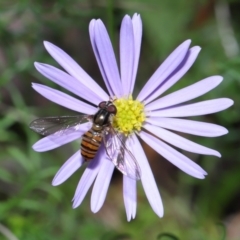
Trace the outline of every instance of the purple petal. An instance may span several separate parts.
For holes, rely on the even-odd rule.
[[[71,57],[62,50],[56,46],[49,42],[45,41],[44,40],[44,45],[46,49],[53,58],[71,75],[76,79],[78,80],[89,89],[91,90],[93,94],[98,94],[99,98],[107,100],[108,96],[102,88],[84,71]]]
[[[186,173],[196,178],[203,179],[207,173],[198,165],[188,158],[168,145],[161,141],[155,137],[143,131],[142,130],[139,134],[139,135],[142,139],[144,141],[152,148],[161,155],[173,164]]]
[[[101,148],[97,154],[97,156],[89,163],[87,168],[85,170],[78,184],[73,200],[73,208],[77,208],[82,202],[92,184],[96,177],[99,172],[101,166],[103,161],[105,160],[103,157],[103,151],[106,151]]]
[[[95,213],[99,211],[103,204],[105,200],[106,196],[109,186],[112,176],[115,167],[113,164],[106,156],[106,154],[104,154],[104,161],[102,161],[99,172],[93,187],[91,198],[91,211]]]
[[[172,86],[178,81],[179,81],[184,74],[188,71],[195,61],[201,49],[197,46],[193,47],[194,48],[189,49],[184,59],[181,63],[172,73],[172,74],[159,85],[158,86],[151,95],[148,96],[147,99],[144,100],[145,104],[149,103],[150,102],[161,95],[163,93]]]
[[[151,206],[153,210],[159,217],[163,217],[163,206],[159,191],[157,186],[153,175],[147,159],[145,154],[139,141],[135,135],[133,135],[133,144],[134,144],[132,149],[133,153],[136,158],[141,169],[141,181],[146,195]]]
[[[98,89],[96,88],[89,89],[89,87],[87,87],[76,79],[63,71],[54,67],[50,65],[35,62],[35,66],[38,71],[47,78],[66,89],[80,97],[96,105],[98,105],[100,101],[108,100],[109,98],[107,94],[103,95],[103,94],[99,95]]]
[[[130,221],[130,220],[135,218],[136,214],[137,200],[137,193],[136,189],[137,187],[136,180],[134,180],[124,175],[123,176],[123,194],[125,207],[127,216],[127,220]]]
[[[77,139],[80,139],[82,135],[90,129],[92,124],[90,123],[86,123],[79,125],[78,131],[73,131],[71,128],[65,131],[63,135],[54,135],[54,134],[43,138],[36,142],[32,147],[35,151],[39,152],[43,152],[51,150],[61,146],[65,144],[73,141]]]
[[[98,53],[101,60],[102,66],[106,75],[108,82],[109,86],[110,85],[113,92],[117,97],[121,97],[122,95],[122,87],[120,77],[116,60],[111,42],[106,29],[104,25],[100,19],[97,19],[94,25],[95,39],[95,41]]]
[[[164,82],[167,77],[169,77],[180,64],[182,62],[186,55],[188,51],[189,46],[191,42],[192,41],[188,40],[184,42],[173,51],[169,56],[160,66],[155,72],[145,85],[139,94],[137,98],[138,100],[142,102],[158,88],[162,82]]]
[[[226,109],[233,105],[233,101],[231,99],[225,98],[221,98],[217,99],[209,100],[191,104],[180,106],[149,112],[147,112],[146,115],[152,117],[180,117],[197,116],[209,114],[221,111]]]
[[[141,48],[142,32],[142,23],[140,15],[135,13],[133,16],[132,20],[134,37],[134,47],[135,45],[134,52],[134,65],[133,69],[132,80],[131,84],[130,93],[134,92],[133,91],[136,78],[138,68],[140,52]]]
[[[125,96],[129,96],[132,83],[132,78],[134,62],[134,38],[133,27],[131,18],[127,15],[123,18],[120,31],[120,66],[121,76],[123,91],[123,95]]]
[[[88,114],[95,114],[97,110],[96,107],[94,107],[88,104],[76,99],[58,90],[56,90],[54,89],[41,84],[33,83],[32,84],[33,89],[49,100],[57,104],[72,110],[83,113]]]
[[[101,60],[96,44],[95,37],[95,31],[94,29],[96,21],[95,19],[94,19],[90,21],[89,28],[89,32],[91,43],[94,53],[95,56],[100,70],[102,76],[108,91],[110,96],[114,96],[115,95],[111,87],[111,85],[108,81],[108,79],[107,77],[103,66]]]
[[[159,117],[161,118],[157,118],[153,117],[155,118],[147,118],[146,121],[147,122],[153,125],[154,125],[172,130],[182,132],[199,136],[212,137],[222,136],[223,135],[228,133],[227,129],[221,126],[215,124],[209,123],[201,122],[190,120],[181,119],[173,118],[165,118]]]
[[[80,150],[78,150],[75,154],[70,157],[62,166],[56,174],[52,182],[52,185],[55,186],[59,185],[66,181],[71,175],[81,167],[84,162],[84,160],[80,153]]]
[[[149,104],[145,107],[145,111],[157,110],[158,109],[164,108],[178,104],[191,100],[200,96],[206,93],[211,90],[217,86],[222,82],[223,78],[220,76],[212,76],[198,82],[182,89],[167,95]]]
[[[162,128],[151,125],[146,123],[143,127],[144,128],[156,136],[169,143],[177,147],[190,152],[201,154],[212,155],[216,156],[221,157],[220,153],[216,151],[206,147],[200,145],[191,141],[176,134]]]

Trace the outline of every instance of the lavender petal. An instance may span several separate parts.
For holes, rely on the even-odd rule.
[[[49,100],[57,104],[72,110],[75,111],[91,115],[91,114],[95,114],[97,110],[96,107],[94,107],[81,101],[74,98],[58,90],[56,90],[54,89],[41,84],[33,83],[32,84],[33,89]]]
[[[135,135],[133,135],[133,147],[132,149],[133,153],[137,160],[141,170],[141,180],[145,193],[152,208],[155,213],[160,217],[162,217],[164,212],[161,197],[157,186],[153,175],[147,159],[145,154],[139,141]]]
[[[123,91],[123,95],[125,96],[129,96],[132,83],[132,79],[134,62],[134,38],[133,27],[131,18],[127,15],[123,18],[120,31],[120,68],[121,76]]]
[[[127,219],[129,221],[132,219],[134,219],[136,215],[137,199],[137,184],[136,180],[134,180],[124,175],[123,176],[123,194],[125,207],[126,211]]]
[[[228,133],[227,129],[221,126],[215,124],[196,121],[183,119],[173,118],[151,117],[153,118],[147,118],[146,121],[147,122],[153,125],[165,128],[172,130],[186,133],[199,136],[212,137],[216,137],[221,136]]]
[[[184,59],[178,67],[173,71],[171,75],[167,78],[155,89],[154,90],[151,95],[150,95],[144,100],[145,104],[149,103],[150,102],[161,95],[163,93],[172,86],[178,81],[179,81],[184,74],[188,71],[195,61],[201,49],[197,46],[193,47],[194,48],[189,49]]]
[[[142,34],[142,23],[140,15],[135,13],[133,16],[132,20],[134,37],[134,47],[135,45],[134,52],[134,65],[133,69],[132,80],[131,84],[130,93],[132,93],[134,88],[137,72],[139,61],[140,52],[141,48]]]
[[[95,213],[99,211],[103,204],[105,200],[109,186],[112,176],[115,167],[113,164],[106,156],[106,153],[102,162],[102,164],[100,167],[99,172],[94,184],[91,197],[91,211]]]
[[[97,19],[95,23],[94,29],[95,33],[95,39],[96,45],[102,64],[105,73],[108,80],[108,82],[116,97],[121,97],[123,92],[120,77],[116,60],[111,42],[106,29],[104,25],[100,19]]]
[[[59,185],[66,181],[71,175],[81,167],[84,162],[84,160],[80,153],[80,150],[78,150],[75,154],[70,157],[62,166],[56,174],[52,182],[52,185],[55,186]]]
[[[167,77],[169,77],[180,64],[182,62],[186,55],[191,42],[192,41],[188,40],[184,42],[173,51],[169,56],[160,66],[151,77],[145,85],[139,94],[137,98],[138,100],[142,102],[143,101],[152,94]]]
[[[78,184],[73,200],[73,208],[77,208],[82,202],[92,184],[96,177],[99,172],[101,166],[104,159],[102,153],[103,149],[99,149],[99,152],[98,152],[96,157],[89,163],[87,168],[85,170]]]
[[[88,131],[91,127],[91,123],[83,123],[85,124],[81,124],[78,126],[78,130],[73,129],[69,129],[63,132],[65,133],[61,135],[56,134],[55,136],[54,134],[43,138],[36,142],[32,147],[35,151],[39,152],[43,152],[51,150],[56,148],[73,141],[77,139],[80,139],[83,134]]]
[[[139,135],[142,139],[144,141],[152,148],[161,155],[173,164],[186,173],[196,178],[203,179],[207,174],[201,167],[185,156],[168,145],[161,141],[155,137],[143,131],[142,130],[139,134]]]
[[[39,63],[35,62],[34,64],[37,70],[43,75],[50,80],[66,89],[87,101],[89,101],[94,104],[98,106],[99,102],[108,100],[109,98],[107,94],[103,95],[104,94],[99,94],[98,89],[94,87],[90,89],[73,77],[65,72],[52,66],[47,64]]]
[[[221,157],[220,153],[216,151],[198,144],[191,141],[176,134],[162,128],[151,125],[147,123],[142,127],[147,130],[156,136],[160,138],[166,142],[170,143],[172,145],[184,150],[195,153],[209,155],[213,155],[219,157]]]
[[[231,99],[225,98],[221,98],[217,99],[209,100],[191,104],[180,106],[173,107],[161,110],[154,111],[150,112],[147,112],[146,115],[152,117],[180,117],[197,116],[209,114],[221,111],[226,109],[233,105],[233,101]]]
[[[157,110],[158,109],[164,108],[178,104],[191,100],[205,94],[217,86],[222,82],[223,78],[220,76],[212,76],[198,82],[182,89],[174,92],[163,97],[157,100],[152,102],[145,107],[145,111]]]
[[[91,43],[94,53],[96,59],[102,76],[108,91],[108,92],[110,96],[114,96],[115,95],[111,87],[111,86],[110,82],[109,82],[107,77],[103,66],[101,60],[96,44],[95,37],[95,29],[94,31],[96,20],[94,19],[90,21],[89,28],[89,32]]]
[[[93,95],[96,91],[98,95],[101,99],[106,99],[108,95],[107,95],[101,87],[83,70],[72,58],[61,49],[56,46],[50,42],[44,41],[44,45],[46,49],[53,58],[71,75],[76,79],[82,83],[84,85],[91,90],[92,90]]]

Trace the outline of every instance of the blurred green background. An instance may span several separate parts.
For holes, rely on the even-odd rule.
[[[240,239],[240,128],[240,57],[239,53],[240,35],[240,1],[194,0],[120,0],[116,1],[106,0],[0,0],[0,239],[43,240],[57,239],[62,240],[70,239],[75,240],[156,239],[159,234],[171,233],[174,237],[158,236],[162,240],[172,239],[189,240],[236,240]],[[192,46],[197,45],[201,46],[202,50],[195,64],[190,70],[170,91],[186,86],[211,75],[224,75],[224,82],[215,89],[199,99],[211,99],[221,97],[229,97],[235,101],[235,105],[227,111],[198,118],[203,121],[212,122],[225,126],[229,131],[228,135],[217,138],[204,138],[185,135],[190,139],[221,152],[222,159],[183,152],[204,168],[209,174],[205,180],[194,179],[179,170],[148,147],[143,145],[148,157],[164,203],[165,215],[161,220],[152,211],[139,182],[138,189],[138,205],[136,219],[128,223],[126,219],[122,194],[122,176],[116,172],[113,177],[104,206],[97,215],[90,212],[90,193],[85,199],[80,207],[72,210],[71,201],[77,184],[83,170],[79,171],[61,186],[51,187],[51,181],[55,173],[69,156],[79,148],[79,141],[45,153],[35,153],[31,147],[41,136],[29,130],[28,125],[34,118],[44,116],[75,114],[50,102],[42,97],[31,88],[31,82],[38,82],[61,89],[40,75],[33,66],[34,60],[58,66],[43,47],[42,40],[48,40],[66,51],[103,87],[103,82],[91,48],[88,32],[88,24],[92,18],[101,18],[107,26],[114,44],[117,57],[119,31],[121,20],[125,14],[132,14],[136,12],[140,13],[143,21],[143,41],[139,69],[136,86],[136,94],[154,71],[173,49],[186,39],[192,39]]]

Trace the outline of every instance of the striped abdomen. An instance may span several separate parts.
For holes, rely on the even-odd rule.
[[[91,129],[83,135],[81,145],[81,154],[86,161],[88,161],[92,160],[95,156],[100,146],[102,139],[102,138],[101,134],[94,134],[95,132]]]

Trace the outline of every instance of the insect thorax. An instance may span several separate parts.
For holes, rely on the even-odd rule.
[[[97,113],[94,115],[93,120],[93,125],[98,125],[96,126],[103,127],[109,125],[111,122],[112,117],[110,116],[113,115],[106,110],[104,109],[99,109]]]

